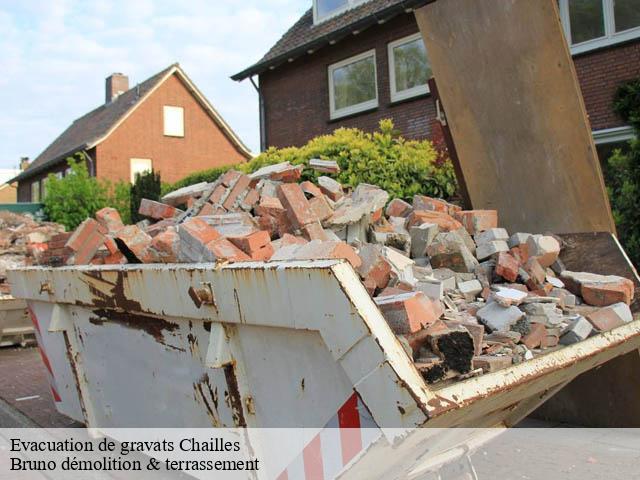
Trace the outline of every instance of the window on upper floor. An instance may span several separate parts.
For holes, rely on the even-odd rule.
[[[313,0],[313,11],[314,23],[316,24],[335,16],[345,11],[369,0]]]
[[[329,84],[330,115],[331,119],[338,118],[377,107],[378,103],[376,69],[376,59],[375,50],[371,50],[329,66],[328,70]]]
[[[36,203],[40,201],[40,183],[39,181],[35,181],[31,183],[31,201],[32,203]]]
[[[429,92],[427,81],[432,74],[431,67],[428,60],[424,43],[420,34],[418,33],[389,43],[388,50],[390,77],[391,101],[398,101],[419,95],[425,94]]]
[[[640,36],[640,0],[559,0],[561,18],[567,39],[571,47],[572,53],[579,53],[635,38]]]
[[[184,137],[184,110],[182,107],[172,106],[164,106],[163,109],[164,136],[180,137]]]

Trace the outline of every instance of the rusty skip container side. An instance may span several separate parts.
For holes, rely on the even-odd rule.
[[[58,269],[31,267],[9,272],[14,295],[26,299],[40,333],[40,344],[51,374],[51,384],[59,411],[92,427],[302,427],[323,429],[348,404],[359,410],[359,424],[393,429],[384,435],[409,446],[414,427],[489,427],[514,425],[579,374],[640,347],[640,320],[506,369],[436,389],[427,385],[387,324],[351,266],[342,260],[226,264],[222,265],[152,265],[63,267]],[[381,455],[376,473],[389,472],[388,455]],[[398,464],[403,461],[402,452],[415,456],[415,450],[394,450]]]
[[[3,295],[0,298],[0,347],[19,345],[25,346],[34,342],[35,338],[34,326],[29,315],[26,302],[22,299],[17,299],[11,296]]]

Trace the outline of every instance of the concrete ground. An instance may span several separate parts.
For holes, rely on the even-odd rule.
[[[47,374],[38,349],[34,347],[21,348],[17,347],[2,347],[0,351],[0,427],[33,427],[56,428],[72,428],[82,425],[57,412],[47,378]]]

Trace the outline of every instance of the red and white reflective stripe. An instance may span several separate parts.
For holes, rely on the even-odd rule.
[[[312,440],[305,446],[303,450],[285,470],[278,476],[276,480],[328,480],[333,479],[356,457],[380,437],[381,433],[359,395],[354,392],[340,408],[336,414]]]
[[[61,398],[58,392],[53,371],[48,357],[42,345],[43,344],[40,326],[36,316],[31,308],[28,309],[33,325],[34,323],[35,332],[39,351],[43,362],[48,372],[49,382],[51,391],[55,402],[61,402]]]

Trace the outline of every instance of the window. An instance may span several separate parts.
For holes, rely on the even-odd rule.
[[[152,170],[152,163],[151,159],[132,158],[130,161],[131,179],[131,183],[135,183],[135,178],[137,174],[141,174]]]
[[[36,181],[31,184],[31,201],[32,203],[36,203],[40,201],[40,181]]]
[[[41,184],[41,197],[43,201],[46,197],[47,193],[47,187],[48,177],[46,177],[42,179]]]
[[[640,36],[640,0],[559,0],[561,18],[565,32],[573,53],[578,53],[624,41]]]
[[[335,16],[368,0],[313,0],[313,8],[314,22],[316,24]]]
[[[332,119],[374,108],[378,106],[375,49],[329,66],[328,70],[329,82],[330,114]]]
[[[164,128],[164,136],[184,137],[184,110],[182,107],[170,106],[163,106]]]
[[[391,101],[398,101],[418,95],[429,93],[427,82],[432,73],[431,69],[427,56],[425,47],[420,33],[392,42],[388,46],[390,77]]]

